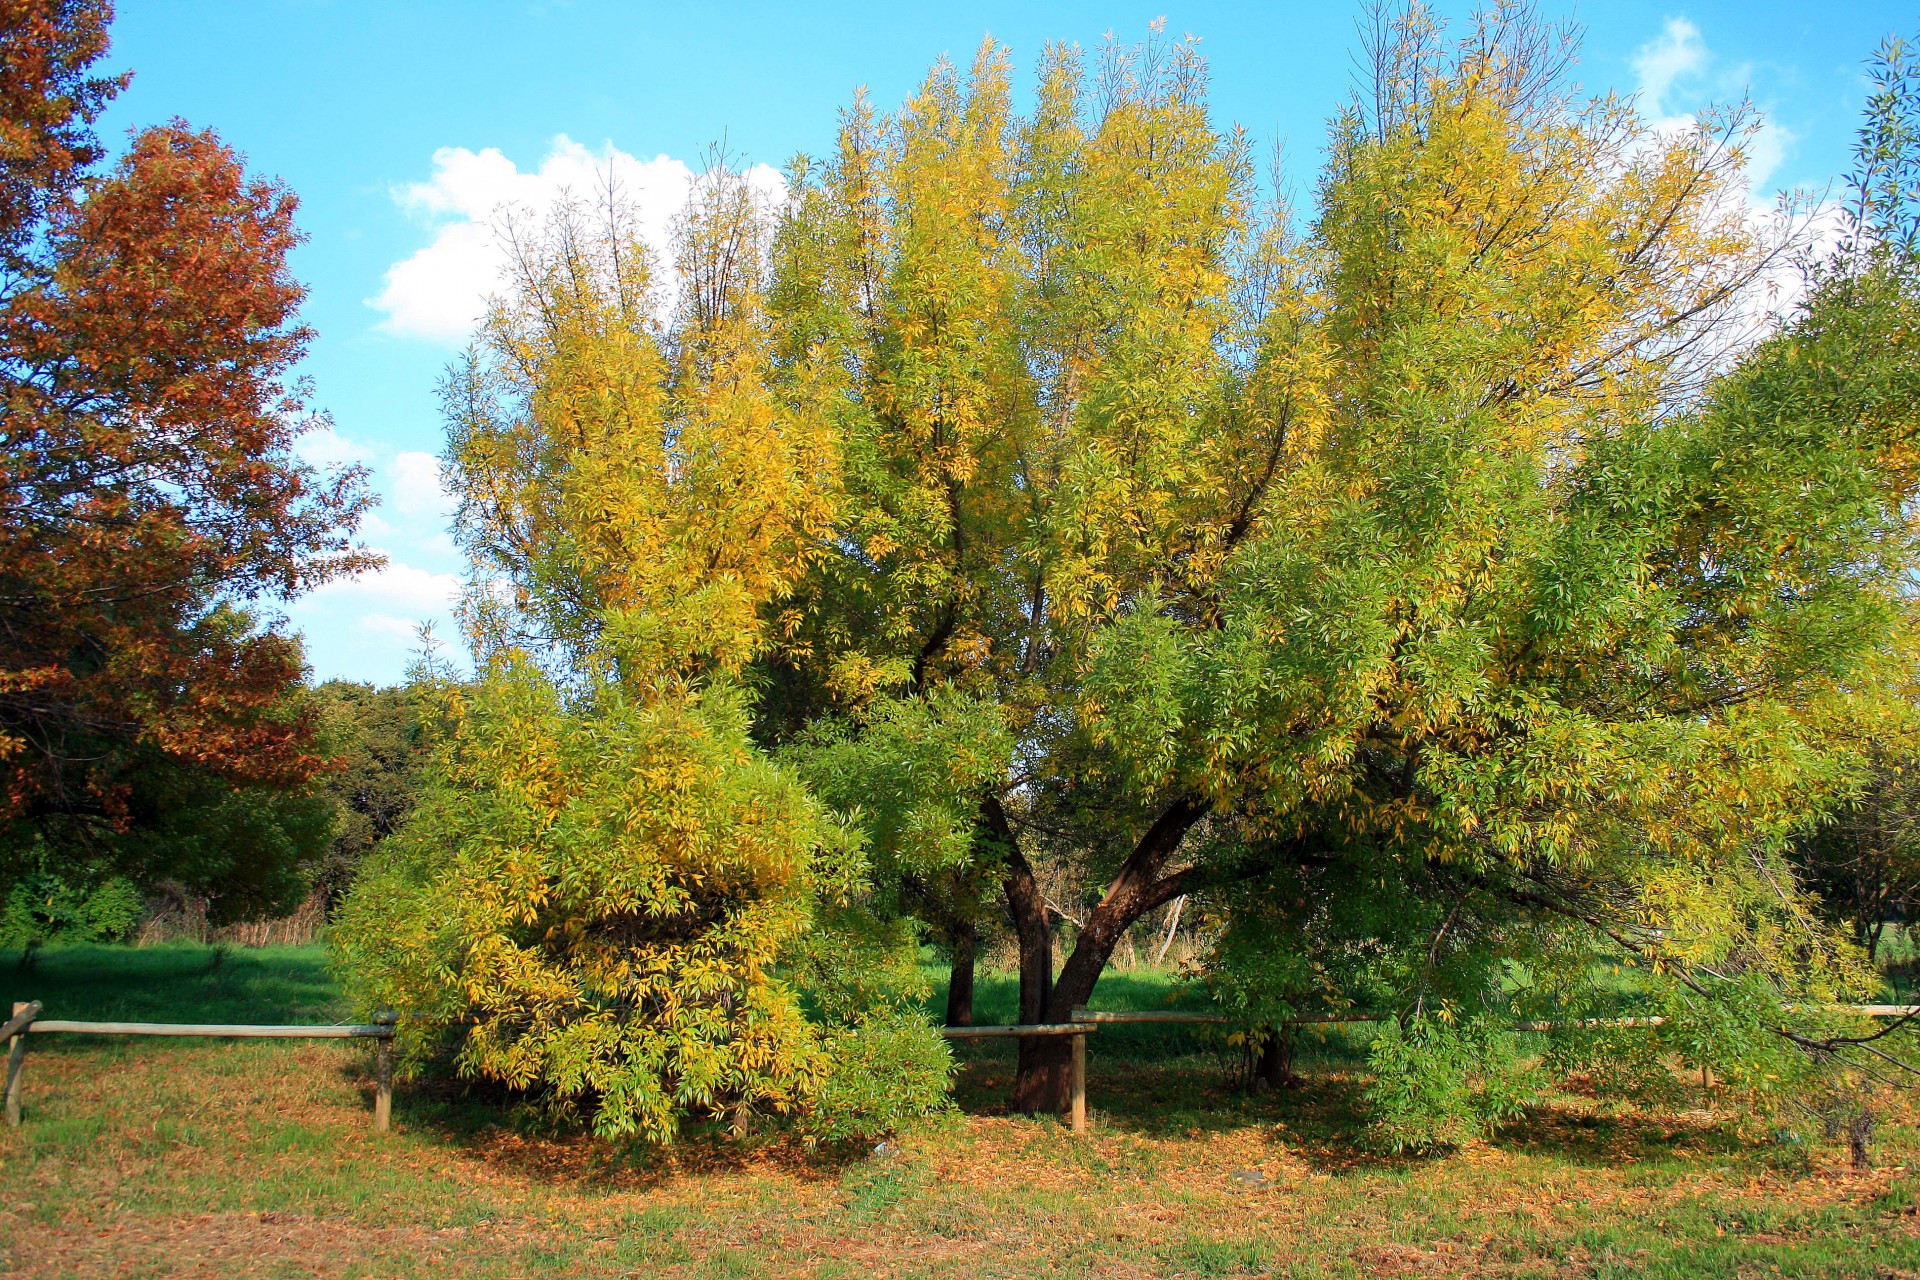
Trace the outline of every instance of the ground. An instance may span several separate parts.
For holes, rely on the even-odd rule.
[[[1488,1142],[1430,1158],[1381,1159],[1358,1142],[1356,1064],[1335,1045],[1320,1052],[1300,1090],[1251,1096],[1229,1082],[1230,1060],[1190,1030],[1106,1028],[1090,1046],[1091,1133],[1004,1114],[1012,1051],[1000,1043],[966,1048],[956,1114],[876,1151],[810,1154],[767,1132],[741,1146],[699,1139],[664,1155],[536,1129],[498,1099],[414,1086],[396,1092],[394,1133],[372,1134],[370,1055],[361,1043],[37,1038],[27,1064],[24,1127],[0,1133],[0,1266],[29,1277],[521,1276],[816,1277],[1185,1276],[1920,1277],[1920,1115],[1902,1112],[1880,1129],[1871,1172],[1850,1171],[1841,1144],[1767,1127],[1709,1093],[1666,1115],[1609,1114],[1574,1103],[1533,1115]],[[316,949],[212,953],[184,948],[52,952],[24,975],[2,956],[9,998],[42,998],[49,1016],[328,1022],[343,1013]],[[1165,999],[1164,981],[1104,982],[1097,1003],[1111,1008]],[[983,986],[983,1015],[996,1016],[1009,991],[998,981]]]

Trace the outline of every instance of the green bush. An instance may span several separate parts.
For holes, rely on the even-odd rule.
[[[756,1113],[788,1117],[810,1134],[836,1139],[877,1135],[943,1104],[950,1060],[944,1045],[915,1011],[923,995],[908,932],[864,922],[865,865],[858,838],[747,740],[747,701],[727,685],[638,696],[610,683],[575,705],[525,661],[500,661],[476,685],[441,690],[442,738],[418,805],[399,833],[374,852],[341,907],[331,939],[350,994],[362,1009],[398,1008],[405,1062],[417,1068],[450,1039],[458,1072],[512,1085],[602,1134],[670,1141],[690,1119],[745,1120]]]
[[[74,883],[46,873],[27,875],[13,884],[0,907],[0,949],[29,951],[46,943],[115,941],[125,937],[140,920],[144,902],[133,882],[121,876],[96,884]]]
[[[1368,1062],[1375,1076],[1366,1093],[1372,1112],[1372,1139],[1377,1145],[1394,1152],[1423,1151],[1452,1146],[1489,1134],[1499,1124],[1518,1118],[1538,1091],[1538,1076],[1523,1063],[1517,1034],[1488,1016],[1460,1023],[1441,1013],[1400,1021],[1389,1021],[1371,1049]]]

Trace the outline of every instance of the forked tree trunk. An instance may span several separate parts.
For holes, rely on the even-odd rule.
[[[973,1026],[975,968],[978,938],[977,931],[970,925],[964,925],[955,931],[952,943],[952,955],[945,1021],[947,1026]]]
[[[1144,914],[1191,889],[1196,881],[1193,869],[1165,875],[1166,864],[1190,828],[1207,812],[1207,802],[1185,796],[1170,803],[1137,843],[1097,907],[1088,915],[1072,950],[1056,979],[1053,972],[1051,937],[1043,895],[998,800],[989,799],[983,807],[984,820],[1007,852],[1003,889],[1019,947],[1021,970],[1021,1022],[1058,1024],[1071,1021],[1073,1007],[1086,1004],[1125,930]],[[1065,1111],[1069,1104],[1070,1040],[1064,1036],[1021,1040],[1012,1103],[1016,1109],[1035,1114]]]

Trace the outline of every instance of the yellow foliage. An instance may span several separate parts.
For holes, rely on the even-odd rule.
[[[462,502],[459,527],[480,569],[512,584],[514,610],[502,610],[498,583],[482,579],[470,599],[469,618],[483,645],[557,646],[575,660],[602,653],[602,629],[628,617],[629,672],[649,680],[737,670],[763,645],[762,610],[792,590],[836,511],[837,443],[824,409],[831,378],[809,365],[778,371],[771,365],[764,259],[773,217],[743,178],[717,165],[703,176],[677,231],[671,322],[662,323],[654,263],[618,193],[609,189],[599,209],[565,204],[545,225],[514,230],[515,289],[494,303],[475,348],[448,381],[451,474]]]

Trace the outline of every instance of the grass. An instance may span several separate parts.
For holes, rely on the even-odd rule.
[[[1909,1002],[1920,997],[1920,940],[1911,926],[1889,925],[1882,938],[1879,950],[1879,962],[1889,982],[1888,998],[1898,1002]]]
[[[367,1046],[334,1042],[223,1042],[43,1037],[28,1058],[25,1126],[0,1134],[0,1239],[21,1276],[664,1276],[669,1277],[1100,1276],[1920,1277],[1920,1117],[1903,1113],[1882,1129],[1874,1172],[1850,1172],[1837,1144],[1778,1142],[1716,1098],[1667,1114],[1615,1114],[1573,1105],[1538,1112],[1493,1140],[1430,1159],[1378,1159],[1361,1148],[1350,1048],[1332,1045],[1298,1091],[1257,1097],[1231,1088],[1216,1049],[1189,1028],[1107,1028],[1090,1046],[1093,1132],[1077,1139],[1052,1122],[1005,1114],[1011,1047],[964,1045],[958,1113],[873,1154],[813,1156],[768,1133],[739,1146],[697,1140],[663,1154],[539,1130],[495,1099],[414,1085],[396,1092],[394,1134],[371,1134]],[[233,951],[216,967],[204,948],[57,950],[24,976],[0,955],[10,999],[42,998],[50,1016],[209,1021],[330,1021],[344,1015],[316,949]],[[1101,984],[1100,1007],[1164,1007],[1164,975],[1117,975]],[[1011,1015],[1012,982],[982,974],[979,1020]]]
[[[37,998],[45,1004],[44,1016],[79,1020],[228,1023],[335,1022],[347,1013],[323,946],[215,949],[186,942],[152,947],[70,947],[41,953],[31,971],[21,972],[16,953],[0,952],[0,990],[8,990],[7,1003]]]

